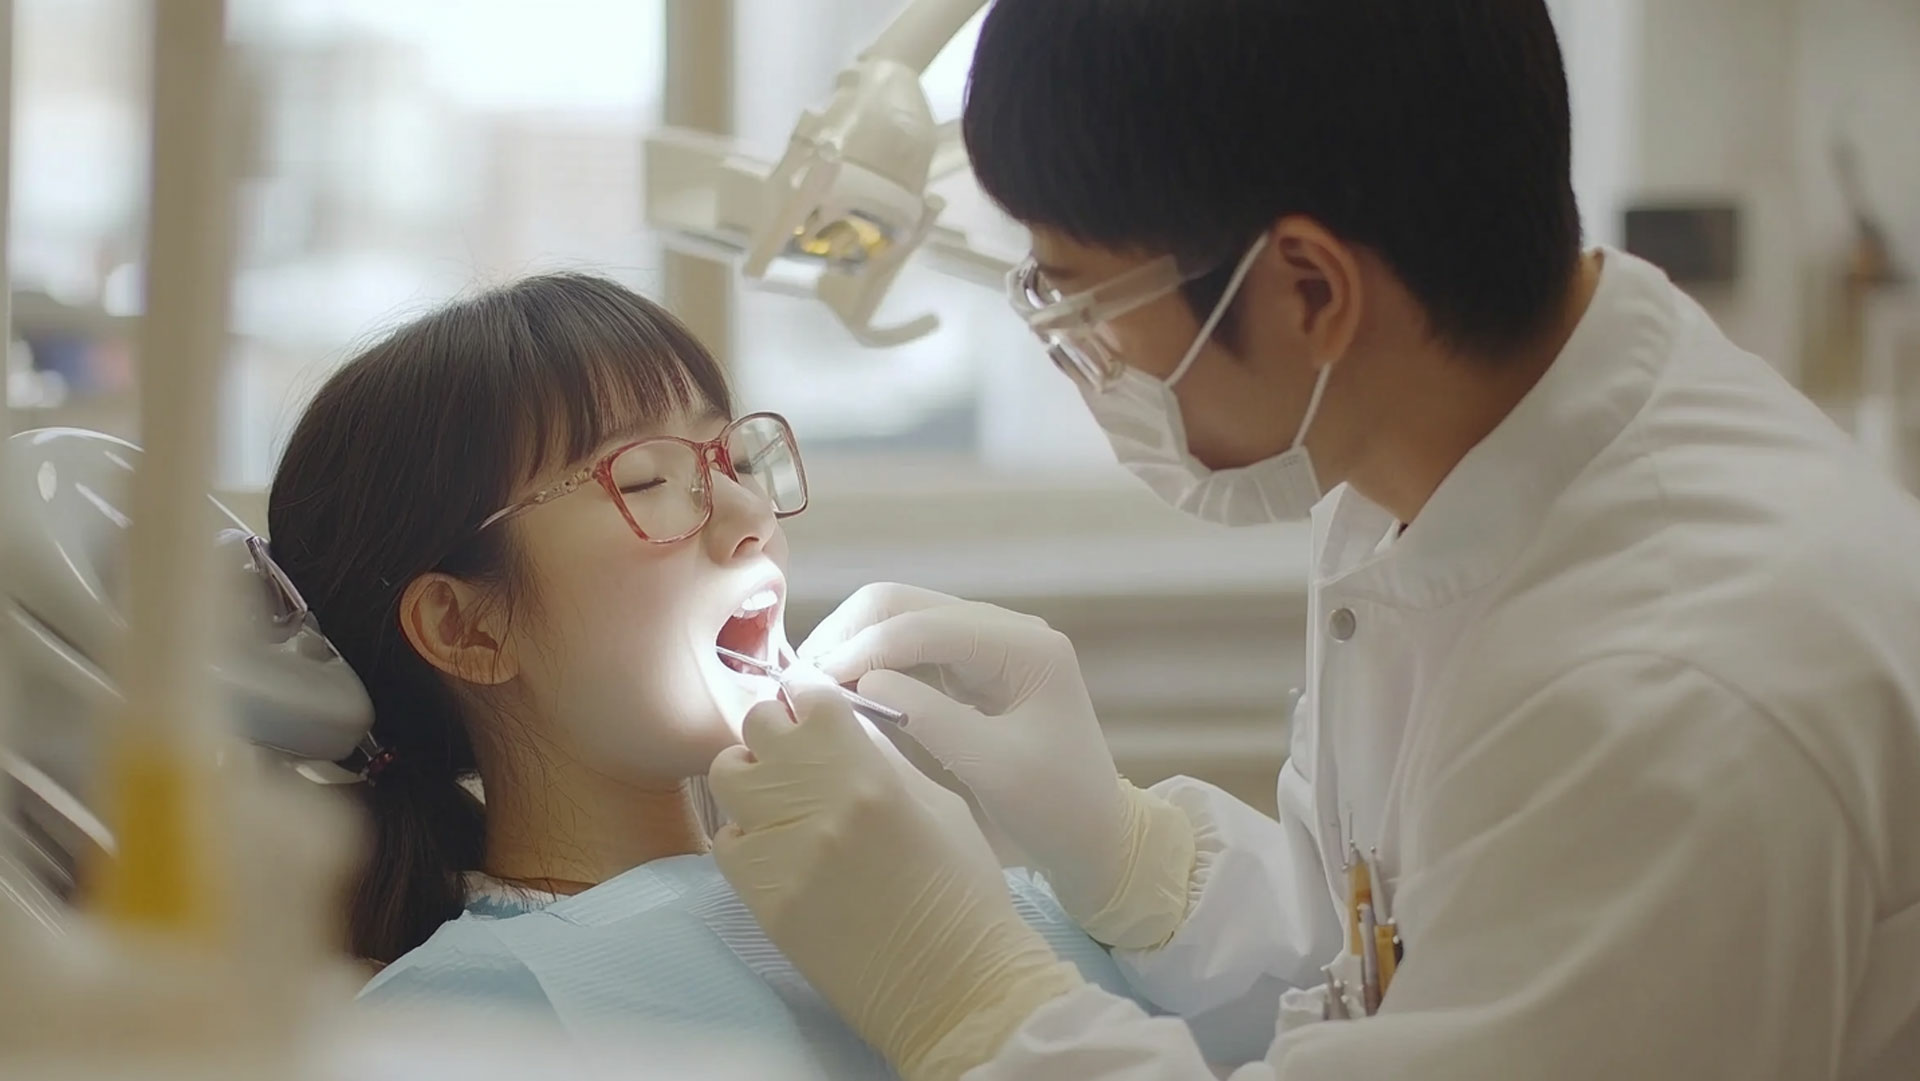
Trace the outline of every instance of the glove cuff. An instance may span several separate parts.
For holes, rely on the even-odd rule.
[[[992,1059],[1041,1006],[1086,985],[1077,968],[1067,963],[1052,960],[1026,965],[1017,964],[996,969],[961,1002],[950,1005],[955,1022],[927,1047],[917,1052],[903,1052],[893,1061],[903,1081],[956,1081],[969,1071]]]
[[[1151,949],[1165,944],[1184,921],[1191,896],[1190,884],[1196,858],[1195,829],[1184,811],[1171,803],[1120,778],[1120,787],[1126,822],[1125,866],[1105,896],[1096,898],[1072,896],[1065,890],[1058,895],[1063,908],[1092,938],[1112,948]]]

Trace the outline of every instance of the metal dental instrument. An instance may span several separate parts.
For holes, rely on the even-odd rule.
[[[1343,869],[1346,873],[1348,894],[1347,921],[1349,940],[1349,952],[1356,957],[1361,955],[1364,941],[1364,933],[1361,924],[1361,910],[1373,903],[1373,878],[1371,866],[1360,853],[1355,843],[1349,839]]]
[[[1362,949],[1362,994],[1363,1008],[1367,1016],[1372,1016],[1378,1012],[1383,994],[1381,982],[1381,967],[1377,944],[1377,928],[1373,907],[1369,902],[1360,905],[1360,917]]]
[[[856,711],[870,720],[903,727],[908,719],[902,712],[869,699],[846,687],[837,687],[841,694]],[[771,678],[778,679],[783,670],[783,666],[716,645],[716,652],[722,657],[760,670]]]
[[[1377,926],[1375,949],[1378,956],[1377,962],[1379,991],[1382,996],[1389,990],[1398,966],[1401,948],[1394,923],[1390,920]]]
[[[1345,999],[1346,988],[1344,981],[1332,975],[1332,965],[1322,969],[1329,979],[1326,985],[1327,996],[1326,1003],[1328,1020],[1351,1020],[1352,1016]]]
[[[1378,989],[1381,996],[1387,993],[1396,971],[1401,954],[1396,922],[1393,916],[1391,897],[1380,869],[1378,848],[1370,848],[1367,856],[1375,923],[1375,948],[1378,955]]]

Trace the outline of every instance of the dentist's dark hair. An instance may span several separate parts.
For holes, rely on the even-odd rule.
[[[984,191],[1015,218],[1106,249],[1175,255],[1196,269],[1215,267],[1184,290],[1201,316],[1222,296],[1232,265],[1254,238],[1285,216],[1302,215],[1383,259],[1424,307],[1433,333],[1453,345],[1497,354],[1536,335],[1553,317],[1578,265],[1582,232],[1571,177],[1570,108],[1563,59],[1545,0],[997,0],[981,24],[961,126],[971,162]]]
[[[684,407],[733,408],[723,370],[702,344],[665,310],[613,281],[575,273],[534,277],[451,304],[394,331],[339,369],[312,400],[291,436],[270,489],[268,519],[272,555],[305,597],[322,628],[366,686],[375,708],[374,736],[394,757],[363,788],[374,831],[372,850],[350,904],[348,938],[355,955],[387,963],[421,943],[464,907],[462,872],[481,869],[485,845],[482,806],[464,784],[477,768],[462,691],[414,650],[400,627],[400,602],[410,581],[435,570],[490,587],[490,594],[514,606],[520,576],[510,528],[476,529],[542,472],[578,461],[620,433]]]

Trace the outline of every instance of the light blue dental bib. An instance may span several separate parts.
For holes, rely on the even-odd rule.
[[[709,856],[689,855],[649,862],[578,895],[547,902],[492,893],[476,896],[465,913],[381,972],[360,992],[360,1005],[380,1008],[448,1004],[547,1018],[575,1034],[612,1033],[636,1040],[653,1031],[679,1042],[692,1036],[749,1045],[801,1068],[809,1063],[820,1078],[889,1078],[894,1076],[881,1057],[854,1034],[771,943]],[[1016,909],[1064,960],[1074,964],[1088,981],[1120,995],[1134,997],[1108,953],[1068,919],[1047,891],[1025,872],[1008,871],[1006,880]]]

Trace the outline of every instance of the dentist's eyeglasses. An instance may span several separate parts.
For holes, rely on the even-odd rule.
[[[716,469],[743,487],[768,500],[777,518],[786,518],[804,511],[808,502],[807,482],[794,436],[784,416],[764,411],[737,418],[715,439],[702,442],[667,436],[650,437],[622,446],[566,478],[486,518],[479,531],[570,493],[589,481],[598,481],[608,492],[634,532],[645,542],[664,544],[684,540],[701,530],[712,517],[712,473]]]
[[[1099,393],[1109,389],[1126,368],[1109,322],[1169,294],[1186,283],[1211,273],[1212,267],[1188,271],[1172,256],[1161,256],[1080,292],[1066,295],[1048,281],[1031,257],[1009,272],[1005,285],[1011,306],[1041,340],[1054,364],[1085,391]]]

